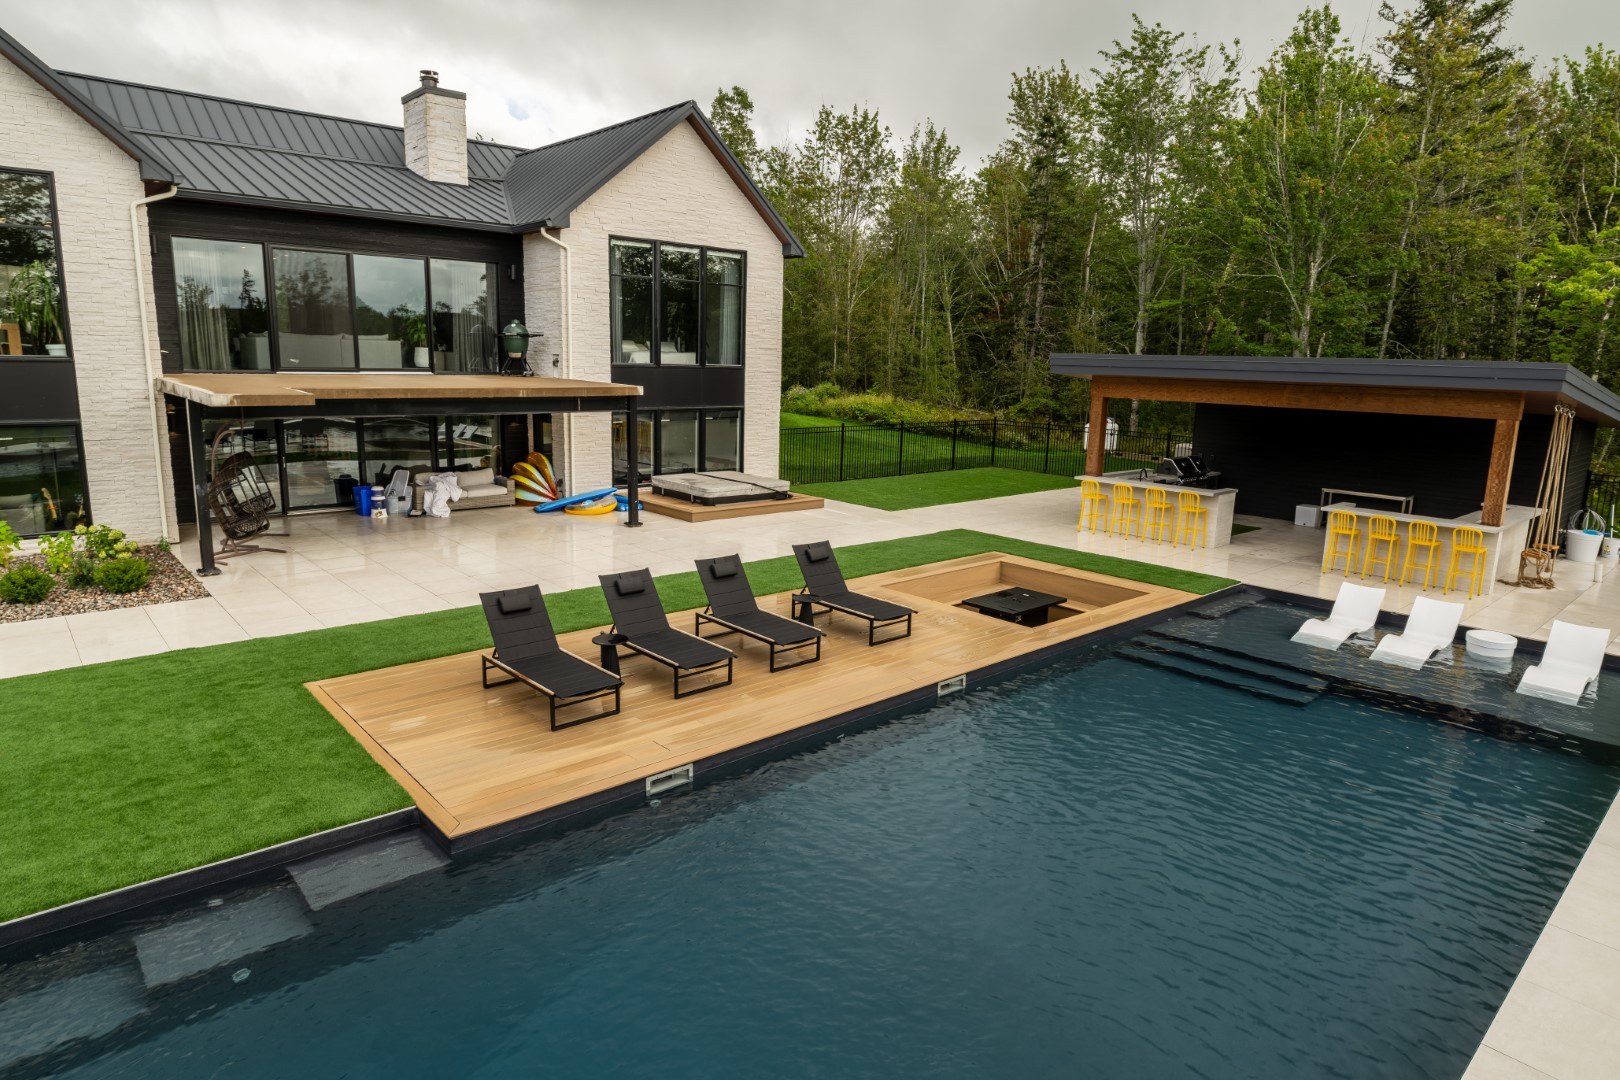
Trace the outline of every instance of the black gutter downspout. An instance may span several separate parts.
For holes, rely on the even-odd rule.
[[[637,395],[626,395],[626,449],[628,477],[628,502],[626,527],[635,528],[641,525],[639,514],[639,452]]]
[[[208,497],[209,480],[206,470],[206,456],[200,407],[187,399],[186,404],[187,423],[191,454],[195,521],[197,526],[197,536],[201,565],[197,572],[202,577],[217,576],[220,572],[215,563]]]

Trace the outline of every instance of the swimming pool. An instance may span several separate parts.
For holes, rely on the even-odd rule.
[[[256,954],[151,991],[143,987],[130,927],[0,974],[0,996],[99,977],[128,1015],[15,1070],[15,1076],[679,1077],[1440,1076],[1460,1074],[1619,784],[1620,769],[1575,752],[1500,739],[1330,693],[1297,705],[1148,667],[1115,642],[712,787],[558,838],[522,842],[300,918],[297,934]],[[225,897],[225,907],[302,904],[286,885]]]

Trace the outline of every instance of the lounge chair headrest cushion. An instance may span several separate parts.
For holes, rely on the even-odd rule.
[[[628,596],[640,594],[645,591],[648,583],[646,573],[639,571],[622,574],[615,582],[615,589],[620,596]]]
[[[820,562],[828,560],[832,555],[832,549],[830,544],[826,542],[818,542],[806,546],[806,559],[811,562]]]
[[[530,611],[532,607],[532,595],[526,592],[513,590],[502,592],[498,598],[498,606],[501,613],[509,615]]]
[[[715,559],[711,562],[709,567],[711,575],[716,579],[724,579],[735,577],[741,570],[740,558],[734,556],[728,556]]]

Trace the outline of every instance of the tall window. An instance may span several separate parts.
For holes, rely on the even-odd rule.
[[[494,291],[495,267],[491,264],[434,259],[430,261],[433,310],[432,331],[435,366],[441,370],[461,372],[493,372],[497,349],[498,327],[494,326],[496,306]]]
[[[264,253],[261,245],[224,241],[176,238],[172,242],[176,282],[181,352],[184,366],[190,370],[271,370],[268,318],[264,282]]]
[[[275,299],[280,360],[283,368],[312,369],[354,368],[355,364],[353,312],[350,297],[347,258],[342,254],[274,248],[273,252]]]
[[[612,363],[651,364],[654,356],[653,277],[653,244],[628,241],[614,241],[610,248],[611,309],[612,329]]]
[[[0,170],[0,356],[46,355],[67,356],[67,350],[59,266],[54,226],[51,181],[43,174]]]
[[[744,256],[740,253],[650,241],[611,240],[609,256],[610,282],[611,364],[706,365],[736,366],[742,363],[745,292]]]
[[[739,365],[742,361],[743,303],[743,259],[735,252],[707,252],[704,265],[704,321],[705,363],[717,365]]]
[[[76,425],[20,425],[0,427],[0,522],[6,522],[19,536],[28,537],[69,529],[87,520],[85,501],[85,479]]]
[[[404,367],[428,368],[429,364],[426,277],[424,261],[419,259],[362,255],[354,255],[353,260],[355,303],[355,324],[358,337],[358,358],[361,369],[398,369]]]

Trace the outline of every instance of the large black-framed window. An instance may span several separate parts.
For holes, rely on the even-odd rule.
[[[68,357],[70,341],[63,284],[53,178],[48,172],[0,168],[0,357],[25,356]]]
[[[742,410],[734,408],[638,410],[639,472],[643,479],[653,475],[686,472],[740,471],[742,467]],[[615,483],[627,483],[627,413],[614,411],[612,418],[613,477]]]
[[[174,262],[181,355],[187,370],[212,371],[269,371],[272,365],[263,245],[210,239],[174,238],[171,245]]]
[[[610,364],[677,366],[736,366],[743,363],[746,291],[746,258],[743,252],[646,239],[614,237],[609,242],[610,310]]]
[[[0,424],[0,521],[8,524],[19,537],[31,537],[70,529],[90,521],[81,432],[77,424]]]
[[[249,370],[434,370],[459,372],[498,371],[497,264],[422,256],[354,252],[211,237],[173,236],[170,241],[174,262],[182,367],[186,371]]]

